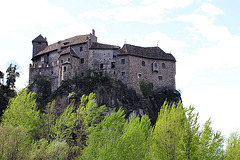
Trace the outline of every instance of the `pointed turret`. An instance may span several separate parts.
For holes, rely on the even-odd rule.
[[[44,49],[48,46],[48,42],[47,42],[46,38],[44,38],[41,34],[33,40],[32,41],[33,48],[33,52],[32,56],[34,57],[37,53]]]

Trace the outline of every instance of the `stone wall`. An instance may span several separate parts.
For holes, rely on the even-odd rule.
[[[101,73],[103,74],[106,73],[113,78],[115,77],[116,73],[116,58],[117,50],[113,50],[107,49],[109,50],[95,49],[91,49],[89,52],[88,68],[91,70],[97,70]]]
[[[128,55],[126,56],[119,56],[116,64],[118,68],[118,76],[119,80],[121,80],[130,87],[131,87],[136,90],[137,93],[141,94],[140,87],[140,81],[143,80],[148,82],[153,83],[153,90],[163,86],[175,89],[175,73],[176,71],[175,66],[175,62],[171,61],[161,60],[157,60],[144,58],[133,56]],[[125,64],[122,64],[122,59],[125,59]],[[125,72],[125,78],[122,73],[122,72]]]

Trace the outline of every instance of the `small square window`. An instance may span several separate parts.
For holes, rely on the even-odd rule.
[[[83,47],[80,47],[80,51],[83,51]]]
[[[63,60],[61,60],[61,63],[63,63]]]
[[[142,61],[142,66],[145,66],[145,61]]]
[[[121,59],[121,64],[125,64],[125,59]]]
[[[70,62],[70,58],[68,58],[68,62]]]
[[[82,65],[84,62],[84,58],[81,58],[80,60]]]
[[[115,62],[111,62],[111,68],[115,68]]]
[[[161,82],[162,80],[162,76],[158,76],[158,78]]]

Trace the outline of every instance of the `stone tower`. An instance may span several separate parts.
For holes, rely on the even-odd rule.
[[[44,39],[43,36],[41,34],[33,40],[32,41],[33,49],[33,53],[32,57],[33,57],[39,52],[44,49],[48,46],[48,43],[45,37]]]

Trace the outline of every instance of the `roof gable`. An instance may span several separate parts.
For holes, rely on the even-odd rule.
[[[60,41],[61,42],[60,45],[61,43],[61,48],[74,45],[78,44],[85,43],[87,42],[87,38],[91,35],[88,34],[86,35],[80,35],[76,36]],[[41,55],[43,55],[44,54],[58,49],[58,42],[47,46],[44,50],[40,51],[36,56],[35,54],[35,57]]]
[[[90,48],[91,49],[110,49],[117,50],[121,47],[118,46],[106,44],[95,42],[93,42]]]
[[[80,57],[76,54],[76,53],[74,49],[69,46],[69,47],[66,48],[66,49],[61,52],[59,57],[63,56],[61,55],[69,54],[73,57],[78,58]]]
[[[37,36],[34,40],[31,41],[34,42],[47,42],[45,38],[40,34],[41,35]]]
[[[121,48],[119,56],[120,55],[131,55],[141,57],[152,59],[156,59],[167,60],[176,61],[173,55],[169,53],[165,53],[161,48],[157,47],[144,47],[136,46],[128,44],[123,44],[125,45]]]

